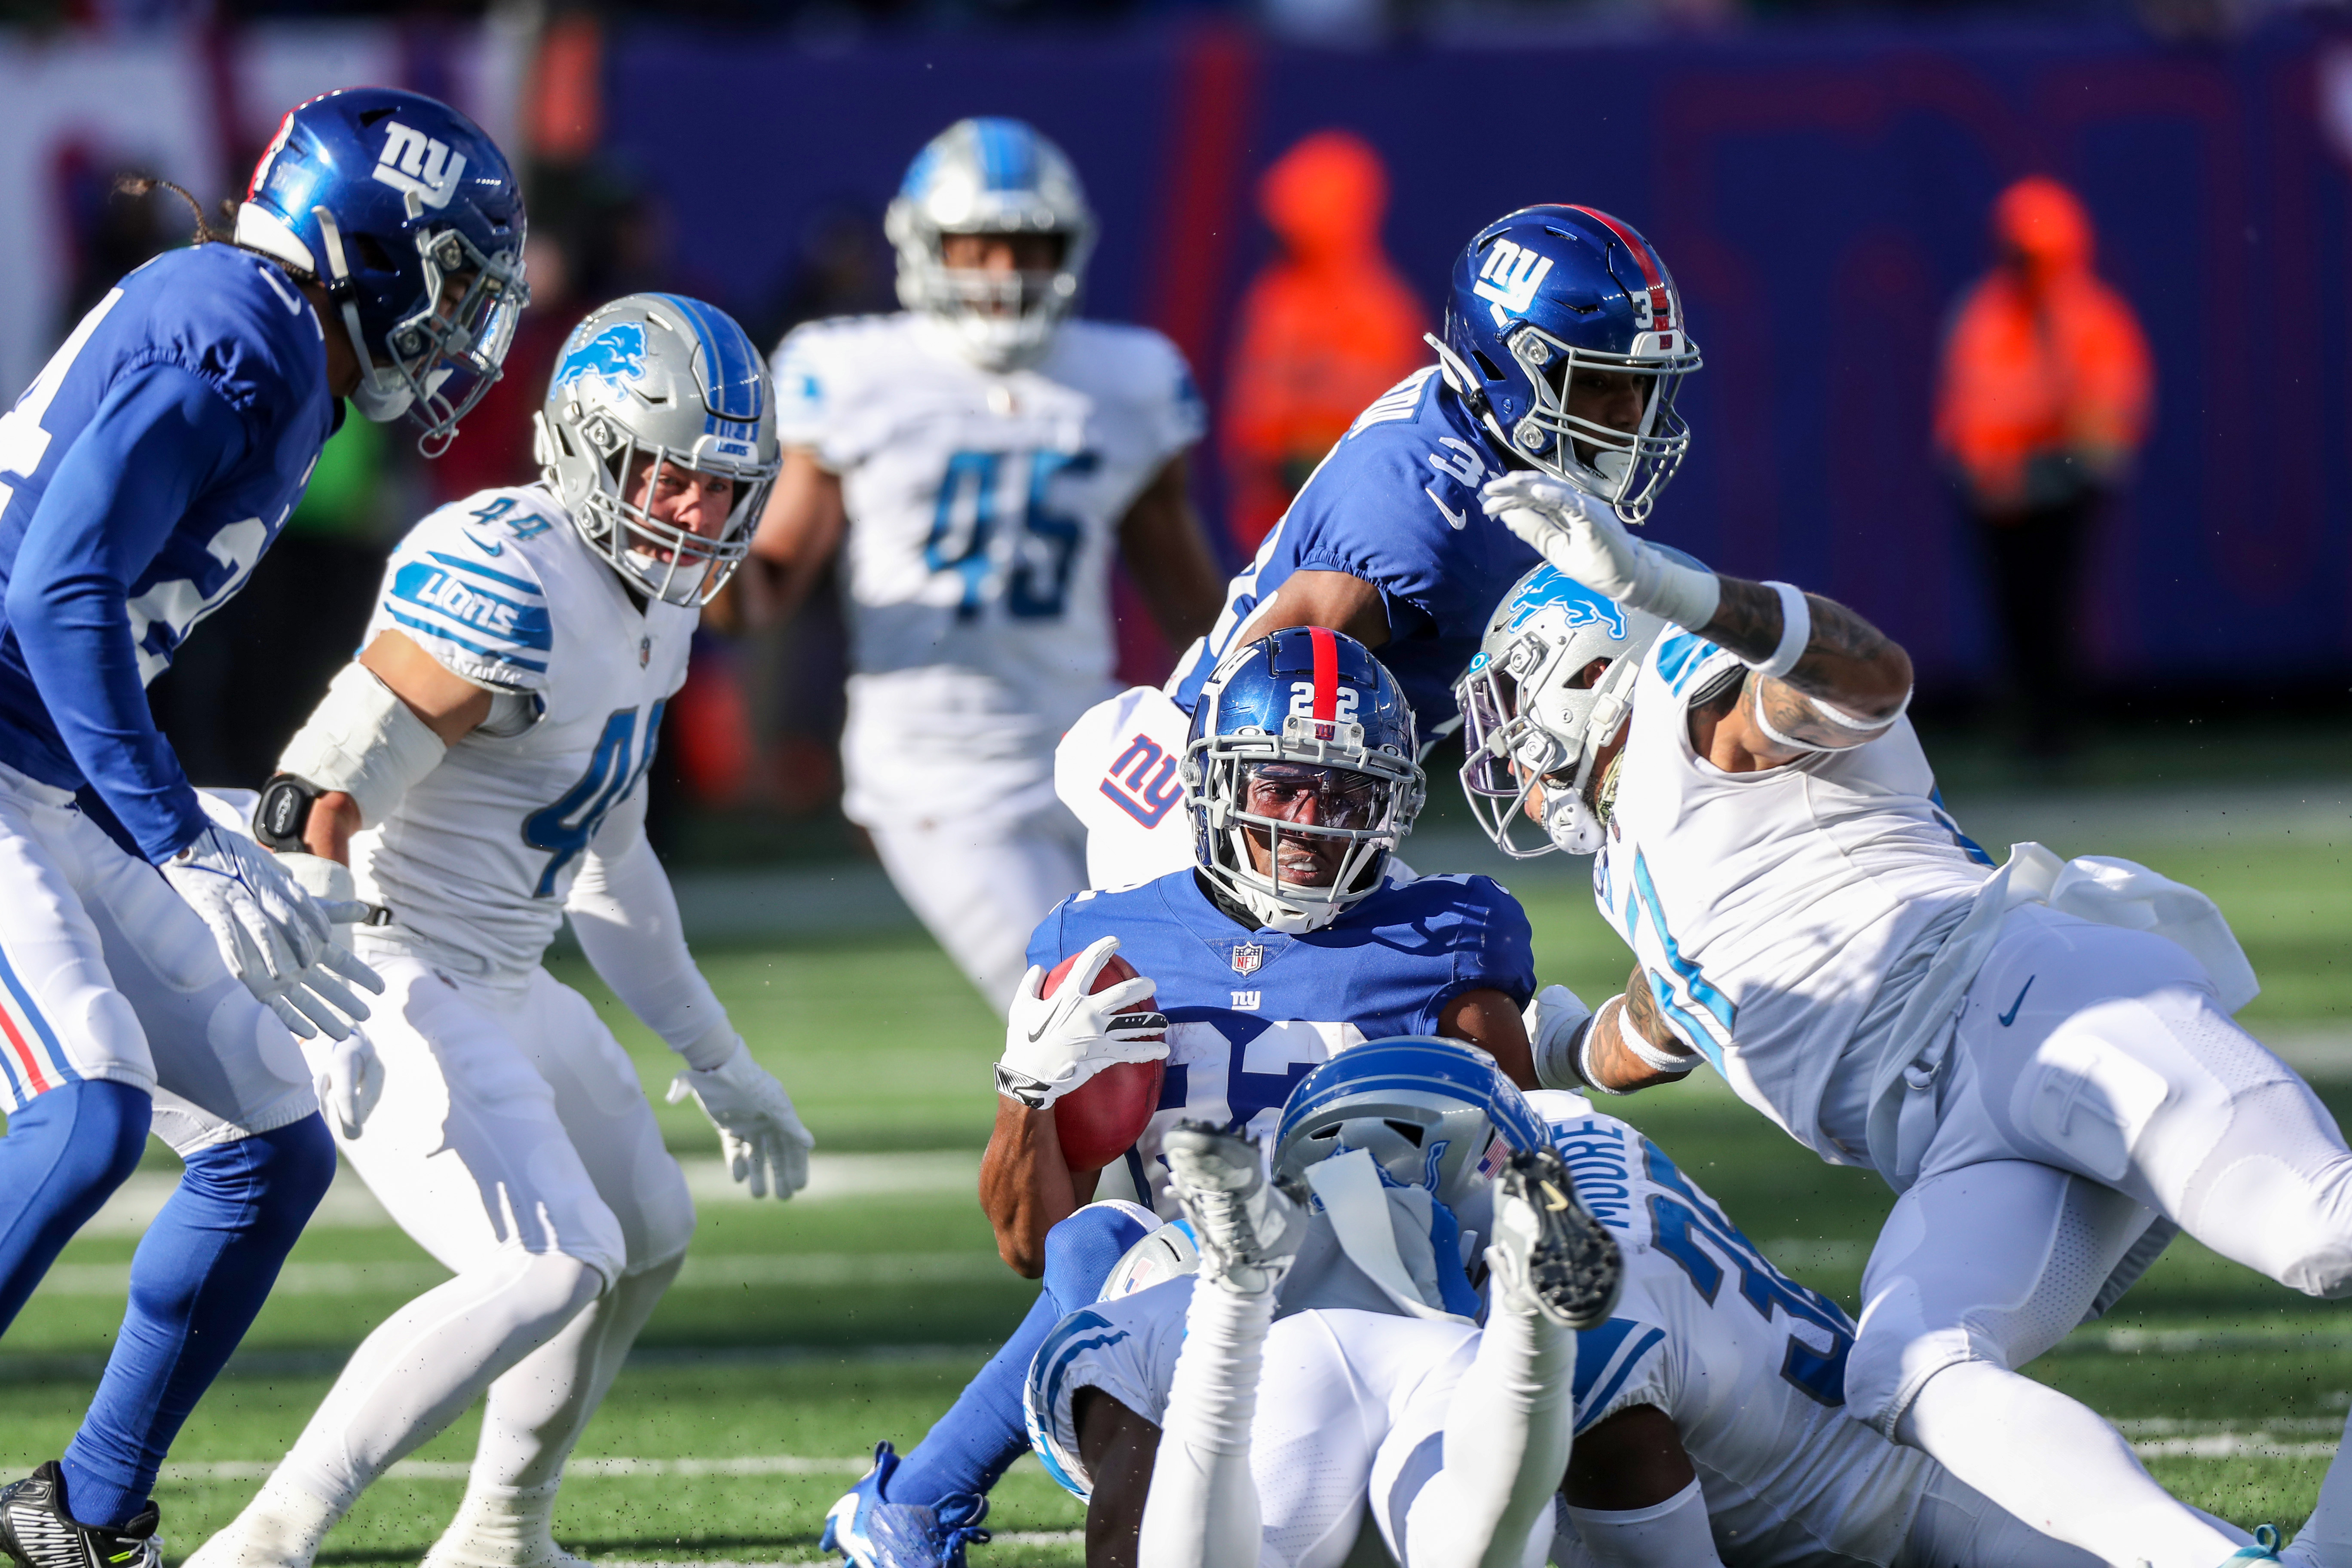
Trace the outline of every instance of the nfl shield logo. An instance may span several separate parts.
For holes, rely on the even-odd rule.
[[[1245,976],[1256,972],[1264,963],[1265,949],[1264,943],[1236,943],[1230,952],[1230,962],[1233,969],[1238,974]]]

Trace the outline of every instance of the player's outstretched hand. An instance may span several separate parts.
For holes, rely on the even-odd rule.
[[[1167,1055],[1167,1017],[1157,1011],[1138,1011],[1137,1005],[1156,994],[1154,982],[1139,975],[1097,991],[1091,987],[1119,944],[1117,936],[1105,936],[1089,945],[1051,997],[1042,995],[1046,971],[1041,966],[1030,966],[1009,1008],[1005,1050],[996,1071],[998,1090],[1034,1109],[1046,1107],[1115,1063],[1160,1060]]]
[[[759,1065],[739,1037],[732,1053],[713,1068],[683,1070],[672,1082],[666,1099],[675,1105],[691,1095],[716,1128],[733,1179],[747,1185],[754,1199],[773,1192],[778,1200],[789,1200],[809,1180],[809,1153],[814,1140],[798,1118],[790,1098],[779,1080]]]
[[[345,1138],[356,1140],[383,1093],[384,1076],[381,1059],[364,1034],[355,1031],[313,1050],[311,1059],[316,1066],[315,1084],[322,1112],[337,1124]]]
[[[209,826],[159,869],[209,927],[231,973],[272,1010],[298,1038],[343,1038],[370,1011],[343,980],[380,994],[384,985],[370,968],[335,943],[331,926],[341,907],[330,907],[305,890],[278,858],[250,839],[217,826]]]
[[[1654,546],[1634,539],[1609,504],[1558,479],[1521,469],[1487,482],[1480,493],[1484,510],[1565,574],[1602,595],[1658,615],[1686,627],[1699,629],[1714,617],[1720,594],[1715,574],[1683,563]]]

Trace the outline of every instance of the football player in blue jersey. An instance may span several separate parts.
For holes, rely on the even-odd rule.
[[[135,1167],[150,1128],[183,1156],[186,1173],[137,1250],[125,1323],[85,1423],[62,1457],[0,1493],[0,1547],[28,1568],[142,1568],[161,1562],[149,1489],[176,1430],[239,1341],[334,1172],[334,1151],[298,1037],[341,1040],[322,1057],[347,1123],[365,1114],[370,1057],[346,1021],[367,1016],[351,984],[381,991],[381,981],[331,940],[331,920],[352,916],[331,876],[302,881],[253,843],[213,825],[150,714],[144,691],[198,620],[239,589],[295,506],[347,397],[371,420],[412,415],[436,452],[497,373],[522,300],[523,211],[513,175],[497,147],[462,114],[412,92],[361,89],[317,98],[289,114],[257,166],[231,238],[165,254],[128,276],[87,314],[0,425],[0,1328],[6,1326],[68,1240]]]
[[[1414,723],[1401,684],[1355,638],[1319,626],[1286,628],[1238,649],[1204,686],[1181,763],[1195,858],[1182,870],[1118,891],[1081,893],[1053,910],[1031,940],[1029,971],[1013,1003],[999,1072],[999,1116],[982,1173],[982,1195],[1007,1261],[1045,1287],[1026,1321],[919,1446],[901,1458],[882,1444],[875,1469],[831,1510],[826,1542],[865,1568],[921,1568],[959,1562],[986,1510],[985,1492],[1025,1445],[1020,1391],[1031,1356],[1062,1314],[1091,1300],[1110,1263],[1172,1207],[1160,1139],[1180,1120],[1208,1122],[1253,1136],[1271,1131],[1291,1089],[1315,1065],[1369,1038],[1436,1033],[1480,1046],[1519,1084],[1535,1081],[1521,1014],[1535,988],[1528,919],[1508,893],[1484,877],[1413,877],[1391,862],[1424,799]],[[1112,1064],[1167,1057],[1160,1106],[1131,1149],[1102,1171],[1070,1169],[1062,1153],[1055,1102]],[[1097,992],[1088,989],[1115,951],[1139,974]],[[1049,968],[1077,958],[1053,996],[1041,994]],[[1135,1012],[1144,995],[1157,997],[1158,1016]]]
[[[1628,523],[1644,521],[1685,454],[1689,436],[1676,406],[1681,381],[1701,364],[1673,279],[1653,247],[1623,221],[1587,206],[1534,205],[1482,228],[1456,259],[1434,363],[1371,404],[1316,469],[1251,563],[1234,579],[1216,626],[1189,650],[1163,691],[1137,687],[1090,711],[1071,728],[1056,754],[1056,791],[1089,830],[1089,874],[1097,888],[1158,876],[1184,864],[1191,847],[1166,807],[1171,778],[1160,759],[1180,750],[1186,722],[1213,673],[1232,650],[1286,626],[1320,625],[1349,633],[1392,669],[1429,742],[1452,725],[1451,682],[1476,651],[1488,614],[1538,556],[1480,508],[1480,486],[1509,471],[1540,472],[1608,504]]]

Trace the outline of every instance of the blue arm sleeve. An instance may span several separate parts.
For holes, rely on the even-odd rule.
[[[205,382],[177,366],[154,363],[118,382],[63,458],[26,529],[7,591],[5,607],[31,675],[70,755],[145,855],[159,863],[196,836],[207,820],[173,752],[153,721],[141,677],[128,606],[129,589],[168,540],[190,502],[244,453],[248,435],[234,410]]]

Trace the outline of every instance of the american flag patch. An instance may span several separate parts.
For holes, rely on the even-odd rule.
[[[1507,1163],[1511,1151],[1507,1142],[1497,1133],[1475,1167],[1475,1174],[1481,1178],[1491,1177]]]

